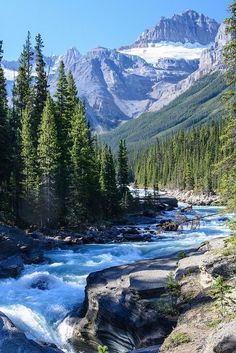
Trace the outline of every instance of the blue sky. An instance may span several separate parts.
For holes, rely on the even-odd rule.
[[[132,43],[142,31],[157,23],[161,16],[169,17],[175,13],[179,13],[187,9],[193,9],[214,18],[220,22],[227,16],[227,7],[231,1],[229,0],[1,0],[1,14],[0,39],[4,39],[5,59],[16,59],[19,55],[28,30],[30,30],[33,37],[39,32],[42,34],[45,44],[44,53],[47,55],[58,54],[62,54],[70,47],[76,46],[80,52],[85,53],[90,49],[99,46],[113,48]]]

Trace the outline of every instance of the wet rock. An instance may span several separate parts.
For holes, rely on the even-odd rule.
[[[153,301],[163,293],[163,289],[167,275],[171,271],[175,270],[176,264],[176,259],[163,259],[157,260],[138,261],[134,264],[115,267],[90,274],[87,279],[86,294],[85,301],[82,308],[74,311],[66,320],[68,324],[74,328],[72,336],[70,340],[76,352],[80,351],[81,346],[84,343],[92,347],[89,352],[95,352],[97,344],[104,344],[108,346],[110,353],[116,353],[143,347],[160,344],[163,340],[165,336],[172,328],[175,322],[173,319],[164,319],[152,305],[147,306],[147,300]]]
[[[129,229],[125,229],[125,235],[130,234],[128,235],[132,235],[135,234],[133,235],[139,234],[139,231],[135,228],[127,228]]]
[[[159,227],[164,231],[176,231],[178,230],[179,224],[176,222],[172,220],[161,220],[157,226],[158,227]]]
[[[158,353],[159,351],[160,346],[151,346],[149,347],[137,349],[127,352],[128,353]]]
[[[21,257],[17,255],[15,256],[11,256],[3,260],[0,260],[0,278],[15,277],[16,277],[20,274],[24,267],[23,261]]]
[[[53,345],[37,342],[30,340],[26,337],[24,333],[19,330],[6,315],[0,312],[0,352],[3,353],[64,353]]]

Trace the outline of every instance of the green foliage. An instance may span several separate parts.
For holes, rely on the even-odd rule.
[[[103,211],[106,217],[110,218],[118,213],[119,206],[118,205],[118,191],[116,183],[116,175],[113,157],[109,146],[104,144],[101,155],[100,179],[100,187],[102,195],[102,199]]]
[[[128,160],[126,144],[125,140],[120,140],[118,155],[118,170],[117,177],[119,190],[122,196],[127,192],[128,188]]]
[[[85,114],[83,103],[77,103],[77,107],[73,107],[74,112],[72,118],[71,130],[69,136],[71,141],[71,145],[69,149],[70,156],[69,179],[69,193],[67,203],[68,215],[69,223],[72,224],[84,223],[94,218],[95,215],[99,213],[100,206],[98,176],[98,171],[95,158],[95,153]]]
[[[39,135],[38,152],[38,158],[40,177],[40,192],[39,196],[40,200],[40,204],[41,224],[50,226],[55,223],[58,217],[59,209],[59,198],[58,185],[59,179],[60,157],[60,148],[58,138],[55,114],[55,106],[52,98],[48,95],[45,107],[43,112]]]
[[[99,345],[98,348],[98,353],[109,353],[108,348],[109,347],[105,346]]]
[[[186,257],[186,253],[183,251],[179,251],[177,257],[178,255],[178,259],[180,260]]]
[[[217,170],[221,177],[220,190],[223,202],[226,202],[230,210],[235,211],[236,209],[236,2],[233,2],[229,7],[231,15],[226,21],[226,32],[231,35],[231,39],[224,48],[225,62],[227,66],[226,77],[226,81],[229,87],[229,89],[225,97],[225,106],[227,111],[227,115],[224,122],[224,128],[221,136],[222,144],[222,153],[223,157],[217,165]]]
[[[36,42],[35,47],[35,62],[36,66],[35,70],[36,74],[35,81],[33,99],[33,123],[34,143],[37,147],[38,132],[41,119],[44,107],[47,97],[47,76],[45,70],[45,62],[43,56],[42,50],[44,46],[42,38],[40,34],[38,34],[35,39]]]
[[[177,301],[181,294],[181,287],[178,282],[178,281],[175,280],[173,272],[170,272],[167,277],[165,284],[165,292],[162,296],[161,299],[156,302],[156,307],[159,312],[165,315],[168,315],[175,316],[178,314],[178,310]]]
[[[171,299],[172,306],[175,307],[177,303],[177,301],[181,293],[181,287],[178,282],[178,281],[175,280],[173,272],[169,272],[171,273],[167,276],[167,279],[165,285],[165,290],[168,296],[169,295]]]
[[[232,291],[233,287],[229,285],[226,284],[223,276],[218,276],[214,281],[214,282],[210,291],[209,292],[210,295],[214,301],[214,305],[216,309],[219,313],[221,317],[223,317],[227,315],[228,311],[234,302],[229,296]]]
[[[160,298],[156,303],[156,310],[161,314],[174,317],[175,316],[179,313],[176,307],[173,307],[172,302],[171,304],[168,298]]]
[[[234,231],[236,230],[236,218],[233,218],[231,221],[230,220],[228,224],[230,228],[231,229]]]
[[[20,65],[18,70],[18,74],[16,78],[15,95],[15,101],[17,113],[21,115],[22,111],[26,108],[29,103],[31,103],[32,95],[32,70],[33,52],[31,42],[31,35],[29,31],[20,57]]]
[[[22,113],[21,141],[21,151],[22,173],[21,187],[22,189],[22,197],[20,211],[21,218],[26,222],[30,223],[34,222],[35,207],[37,207],[38,186],[37,163],[36,149],[35,149],[33,141],[32,120],[32,113],[29,107],[25,108]]]
[[[3,51],[3,43],[4,42],[0,41],[0,204],[2,205],[2,209],[6,212],[9,208],[9,190],[10,164],[11,164],[10,157],[10,127],[8,119],[7,92],[6,94],[6,81],[4,76],[4,72],[2,67]]]
[[[172,333],[171,333],[165,341],[163,345],[163,347],[164,351],[165,351],[172,348],[182,345],[182,344],[190,342],[191,340],[189,336],[186,332],[176,331]]]
[[[195,127],[186,132],[182,130],[171,137],[161,141],[157,140],[152,146],[147,149],[140,151],[133,162],[133,172],[138,183],[144,185],[147,189],[147,185],[152,186],[157,184],[161,187],[177,188],[182,189],[193,189],[197,191],[201,191],[210,192],[218,187],[219,178],[212,173],[215,164],[219,160],[221,155],[220,150],[220,137],[221,125],[213,122],[198,128]]]
[[[236,257],[236,236],[233,236],[225,240],[225,246],[222,252],[223,255],[226,256],[235,255]],[[235,226],[235,223],[234,224]]]

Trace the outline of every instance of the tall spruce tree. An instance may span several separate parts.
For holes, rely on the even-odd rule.
[[[20,65],[18,70],[18,74],[16,78],[15,93],[15,103],[17,112],[21,117],[21,113],[26,107],[30,103],[30,99],[32,99],[32,71],[33,63],[32,65],[33,57],[33,51],[31,43],[31,35],[29,31],[20,57]]]
[[[49,94],[48,95],[45,107],[43,112],[39,135],[38,152],[38,158],[40,177],[39,201],[41,221],[41,225],[46,225],[50,226],[58,221],[59,213],[59,193],[58,186],[60,162],[60,148],[57,131],[57,127],[55,113],[55,106],[53,101]]]
[[[38,192],[38,170],[37,165],[36,150],[33,141],[32,116],[31,107],[27,106],[22,113],[21,140],[21,151],[22,173],[21,187],[22,191],[22,198],[20,210],[20,215],[23,220],[28,223],[35,222],[36,217],[36,213]]]
[[[77,107],[77,105],[80,101],[78,97],[78,93],[75,81],[71,71],[70,70],[67,76],[67,109],[69,117],[70,120],[70,116],[72,116],[74,111]]]
[[[3,43],[4,42],[0,41],[0,211],[7,209],[8,198],[7,198],[9,182],[10,170],[10,136],[8,116],[7,96],[6,87],[6,81],[4,76],[4,72],[2,67],[3,51]]]
[[[113,157],[110,149],[108,145],[104,145],[103,148],[101,157],[100,180],[100,187],[102,195],[102,200],[104,216],[110,218],[117,214],[119,208],[118,205],[118,191],[116,183],[116,174]]]
[[[20,63],[16,80],[14,84],[13,91],[13,105],[10,124],[12,133],[11,137],[12,143],[12,176],[11,180],[12,196],[12,202],[15,215],[17,221],[19,221],[20,215],[21,177],[22,168],[21,153],[21,136],[22,118],[22,114],[28,105],[32,105],[32,68],[33,52],[31,44],[31,36],[29,31],[20,57]]]
[[[66,210],[66,196],[68,192],[68,188],[69,162],[70,159],[69,154],[69,143],[70,145],[69,133],[71,126],[71,115],[68,109],[68,84],[65,72],[64,62],[60,61],[56,92],[55,94],[56,102],[56,121],[58,134],[58,138],[60,149],[60,157],[59,180],[60,209],[60,218],[62,223],[64,222],[67,211]]]
[[[93,221],[99,213],[99,188],[97,167],[95,157],[95,153],[91,139],[91,135],[87,124],[84,106],[81,102],[78,102],[75,109],[72,118],[72,125],[70,133],[71,146],[69,152],[70,152],[69,185],[69,194],[67,202],[68,218],[70,224],[77,225],[89,221]]]
[[[118,185],[120,192],[122,196],[127,192],[128,186],[128,158],[126,144],[125,140],[120,140],[119,146],[118,157],[118,171],[117,175]]]
[[[229,86],[229,90],[225,96],[225,103],[227,111],[227,116],[225,120],[225,126],[221,137],[222,143],[222,150],[223,158],[218,165],[218,172],[220,169],[221,175],[221,179],[220,190],[223,201],[227,202],[228,206],[231,210],[236,210],[236,2],[234,1],[229,8],[231,15],[226,21],[226,32],[230,35],[231,39],[224,49],[225,62],[227,66],[226,79]]]
[[[35,47],[35,58],[36,70],[35,68],[36,73],[34,89],[34,100],[33,105],[34,103],[33,114],[33,120],[34,140],[36,146],[37,144],[38,131],[43,111],[47,97],[47,75],[45,71],[45,62],[43,56],[42,50],[44,46],[42,38],[40,34],[38,34],[35,39],[36,42]]]

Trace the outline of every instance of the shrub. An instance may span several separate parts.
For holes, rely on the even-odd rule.
[[[99,345],[98,348],[98,353],[109,353],[108,348],[109,347],[105,346]]]
[[[171,333],[169,337],[165,340],[163,347],[164,350],[168,350],[168,349],[176,347],[182,344],[190,342],[191,340],[189,336],[186,332],[182,332],[179,331]]]
[[[213,285],[209,292],[210,296],[215,300],[214,304],[216,309],[219,313],[221,317],[225,317],[228,313],[228,309],[236,302],[232,299],[231,299],[229,295],[232,291],[233,287],[229,285],[226,284],[223,276],[219,276],[215,278]]]
[[[178,256],[178,258],[179,260],[185,258],[186,257],[186,253],[183,251],[179,251]]]
[[[169,272],[171,273],[167,276],[167,279],[165,285],[165,289],[167,296],[168,294],[171,300],[172,307],[175,307],[177,303],[177,301],[181,293],[181,287],[177,281],[175,280],[173,272]]]

